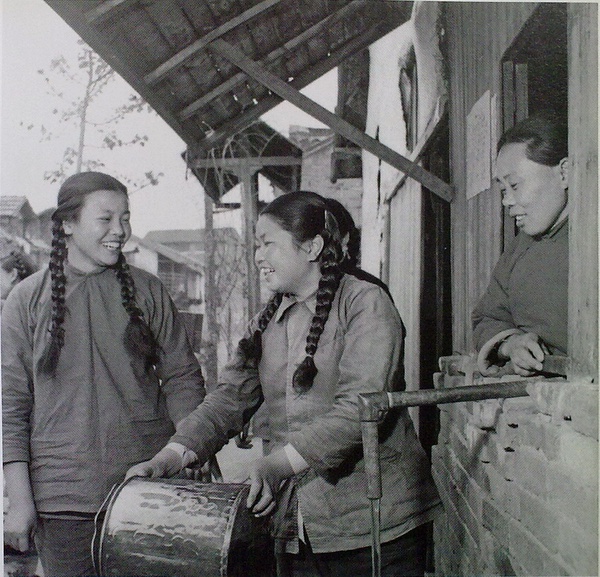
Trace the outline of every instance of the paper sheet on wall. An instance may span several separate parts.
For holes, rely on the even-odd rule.
[[[467,140],[466,145],[466,197],[470,199],[491,186],[491,163],[492,131],[492,101],[489,89],[482,96],[473,106],[467,117],[466,136]]]

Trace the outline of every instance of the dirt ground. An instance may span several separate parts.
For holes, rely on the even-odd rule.
[[[247,464],[262,455],[262,446],[260,438],[252,438],[252,447],[245,449],[238,448],[233,440],[218,453],[217,458],[225,482],[241,483],[247,479]],[[37,564],[37,555],[33,552],[22,554],[5,548],[3,562],[3,571],[2,573],[4,577],[34,577]]]

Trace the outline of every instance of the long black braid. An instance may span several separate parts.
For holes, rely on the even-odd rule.
[[[52,216],[53,223],[52,232],[52,248],[49,265],[51,280],[51,298],[52,306],[49,331],[50,335],[49,343],[41,361],[41,370],[51,375],[55,373],[60,353],[64,345],[64,322],[67,312],[65,301],[67,279],[65,272],[65,264],[68,254],[65,231],[62,222],[77,219],[87,196],[93,192],[101,190],[111,190],[127,194],[127,188],[115,178],[100,172],[83,172],[69,177],[62,185],[58,195],[58,206]],[[123,343],[128,353],[134,358],[143,357],[146,370],[158,361],[159,347],[135,300],[135,285],[124,256],[121,254],[117,263],[113,268],[121,286],[121,296],[123,305],[129,316],[129,321],[123,336]]]
[[[338,264],[342,253],[340,244],[327,229],[321,233],[325,241],[325,245],[320,257],[321,277],[316,295],[316,307],[307,338],[305,351],[307,355],[297,368],[293,376],[293,388],[300,393],[311,389],[317,370],[314,359],[320,338],[330,313],[331,307],[342,277]]]
[[[324,246],[318,259],[322,275],[320,279],[316,295],[316,309],[306,341],[306,356],[293,375],[293,388],[300,393],[310,389],[317,373],[314,357],[342,276],[339,266],[342,256],[342,252],[336,220],[328,209],[323,198],[314,192],[300,191],[282,195],[270,203],[260,214],[272,217],[300,243],[319,235],[323,238]],[[269,301],[258,317],[257,327],[252,336],[241,340],[239,344],[239,349],[242,355],[242,363],[246,366],[257,366],[262,354],[261,336],[280,305],[283,297],[283,293],[276,293]]]
[[[242,361],[245,366],[256,367],[262,355],[262,344],[261,337],[262,333],[265,329],[281,303],[283,297],[283,293],[275,293],[270,299],[260,314],[257,321],[257,328],[253,333],[251,337],[247,337],[240,340],[238,346],[242,354]]]
[[[7,272],[16,271],[17,276],[16,280],[20,281],[26,278],[35,272],[36,272],[37,268],[31,259],[20,249],[14,249],[9,252],[7,256],[1,258],[1,262],[0,266]]]
[[[44,372],[54,374],[57,365],[60,352],[64,344],[64,331],[63,324],[67,311],[65,303],[66,285],[66,277],[64,269],[64,263],[67,257],[66,237],[62,222],[53,215],[52,238],[52,247],[49,264],[49,268],[51,276],[51,296],[52,306],[49,333],[50,331],[50,341],[46,352],[42,357],[42,368]]]
[[[159,358],[159,346],[149,326],[144,320],[143,312],[136,303],[135,298],[135,286],[129,267],[122,252],[115,267],[115,273],[121,285],[121,293],[122,303],[129,316],[129,321],[124,334],[124,345],[129,354],[133,357],[141,356],[145,361],[145,369],[147,370],[153,365],[157,365]]]

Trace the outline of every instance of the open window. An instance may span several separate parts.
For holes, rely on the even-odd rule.
[[[542,3],[534,12],[503,57],[502,64],[502,132],[506,131],[519,121],[531,115],[542,111],[555,113],[565,118],[567,117],[568,99],[567,4],[546,4]],[[505,210],[503,219],[504,241],[505,246],[516,233],[514,222]]]

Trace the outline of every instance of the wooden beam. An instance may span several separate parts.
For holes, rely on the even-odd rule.
[[[105,36],[101,35],[95,26],[89,24],[86,20],[79,1],[45,0],[48,5],[91,47],[128,83],[135,89],[168,125],[189,145],[195,143],[199,134],[191,132],[189,127],[179,121],[175,114],[166,106],[162,98],[158,94],[143,83],[138,73],[130,68],[126,60],[115,53],[114,48]],[[123,0],[127,2],[131,0]]]
[[[451,201],[454,194],[452,187],[437,177],[375,139],[366,134],[313,101],[284,81],[265,69],[245,55],[242,51],[221,39],[217,39],[211,44],[211,48],[240,68],[250,76],[280,96],[333,129],[338,133],[397,169],[402,171],[445,200]]]
[[[339,65],[342,61],[367,47],[385,34],[387,29],[384,23],[380,22],[368,29],[365,33],[350,40],[339,49],[331,53],[329,57],[316,64],[295,78],[290,85],[299,90]],[[228,137],[239,132],[247,127],[258,118],[284,100],[275,93],[261,99],[256,105],[222,125],[212,132],[203,140],[197,143],[199,147],[209,150],[221,144]]]
[[[288,42],[269,53],[265,58],[260,61],[262,65],[268,65],[276,60],[287,52],[290,52],[309,39],[319,35],[343,18],[351,15],[359,9],[364,7],[364,0],[355,0],[309,28]],[[233,90],[247,79],[247,75],[243,72],[239,72],[218,86],[190,104],[179,113],[179,119],[184,120],[190,117],[207,103],[227,92]]]
[[[282,0],[263,0],[263,1],[228,21],[222,25],[212,30],[204,36],[179,52],[144,77],[144,81],[149,85],[155,84],[163,78],[170,72],[180,66],[187,60],[211,42],[238,26],[244,23],[270,8]]]
[[[260,311],[260,286],[259,271],[254,262],[254,229],[258,216],[258,183],[255,170],[247,163],[243,164],[240,175],[241,191],[242,225],[242,235],[245,244],[244,248],[246,261],[248,318],[251,319]],[[247,158],[240,160],[250,160]]]
[[[188,164],[189,168],[196,169],[227,168],[240,168],[243,166],[249,166],[253,168],[259,168],[271,166],[301,166],[302,162],[302,157],[228,157],[226,158],[192,159]]]
[[[598,321],[599,301],[598,278],[598,78],[598,5],[594,3],[568,4],[568,45],[569,95],[568,102],[569,136],[568,148],[571,164],[569,168],[569,230],[568,351],[572,364],[568,377],[572,380],[578,378],[593,379],[597,384],[599,372],[599,344]]]
[[[437,135],[439,130],[443,125],[448,114],[445,100],[442,104],[441,113],[439,114],[437,119],[433,119],[429,122],[422,135],[420,136],[416,145],[407,158],[412,162],[419,162],[432,139]],[[384,202],[389,203],[397,194],[407,180],[408,176],[405,173],[401,178],[394,188],[384,196]]]
[[[85,18],[88,23],[96,23],[97,21],[105,18],[117,8],[123,8],[138,1],[136,0],[106,0],[101,4],[90,10],[85,13]]]

